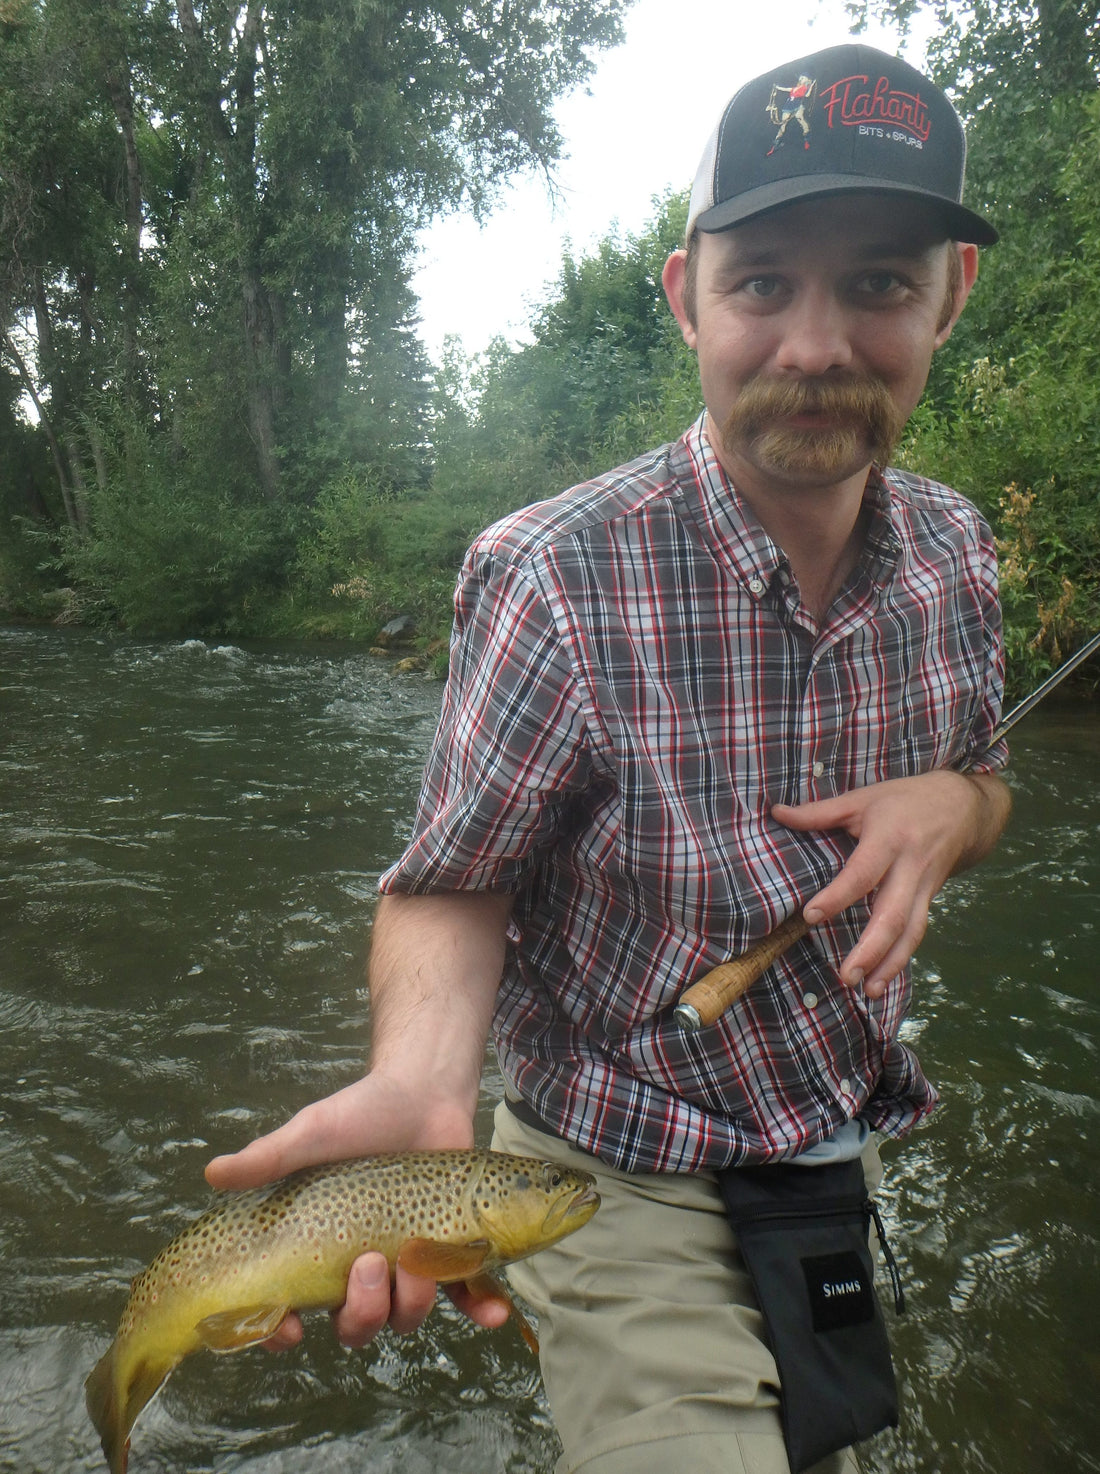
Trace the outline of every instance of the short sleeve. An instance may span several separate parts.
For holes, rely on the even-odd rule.
[[[553,844],[569,802],[586,783],[591,761],[587,730],[571,662],[544,599],[526,572],[475,551],[468,558],[457,590],[449,669],[440,720],[426,766],[411,842],[402,857],[380,880],[381,891],[416,893],[461,890],[515,890],[521,887],[539,849]]]
[[[1005,657],[1003,641],[1002,614],[999,598],[997,557],[991,532],[983,518],[980,522],[980,532],[976,575],[982,615],[982,623],[985,645],[985,684],[977,720],[971,730],[960,767],[971,773],[994,773],[1004,768],[1008,761],[1008,746],[1004,739],[993,740],[1001,719],[1005,676]]]

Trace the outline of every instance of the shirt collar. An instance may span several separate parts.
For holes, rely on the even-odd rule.
[[[884,473],[873,465],[865,488],[863,505],[871,512],[861,561],[864,569],[875,584],[884,589],[888,585],[897,571],[902,549],[902,540],[898,530],[895,505],[889,482],[889,469]]]

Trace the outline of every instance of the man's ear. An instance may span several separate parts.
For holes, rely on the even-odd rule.
[[[976,245],[965,243],[952,243],[953,247],[958,253],[960,269],[958,286],[950,315],[944,325],[939,331],[935,340],[935,349],[941,348],[945,344],[961,314],[978,276],[979,264],[979,253]]]
[[[687,254],[685,250],[679,248],[669,256],[662,271],[662,284],[670,307],[680,327],[683,338],[688,347],[694,350],[696,346],[696,330],[685,305],[684,294]]]

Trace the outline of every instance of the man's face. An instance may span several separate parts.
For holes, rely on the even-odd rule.
[[[665,285],[687,342],[697,351],[711,442],[734,482],[747,491],[828,487],[865,473],[872,460],[885,461],[923,391],[934,350],[947,338],[976,273],[976,249],[963,247],[961,292],[949,316],[943,312],[948,289],[948,255],[960,248],[944,241],[917,203],[879,195],[851,195],[797,203],[728,231],[699,237],[693,321],[684,306],[682,261],[666,265]]]

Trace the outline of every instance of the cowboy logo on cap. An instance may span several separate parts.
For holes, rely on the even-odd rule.
[[[768,151],[769,156],[774,153],[783,139],[792,120],[797,122],[802,129],[803,147],[808,150],[810,132],[809,117],[812,111],[817,91],[817,81],[802,73],[794,87],[783,87],[777,83],[773,84],[767,110],[769,118],[778,128],[772,147]]]

